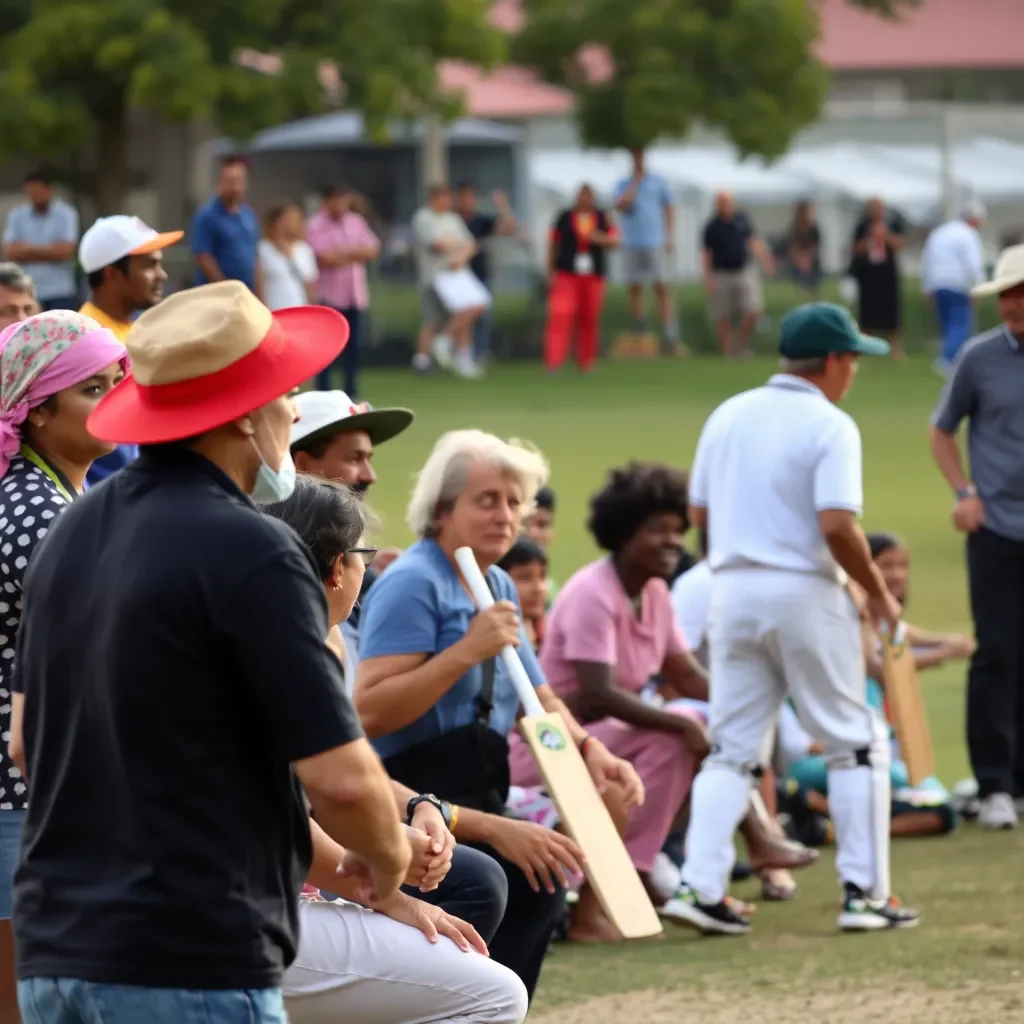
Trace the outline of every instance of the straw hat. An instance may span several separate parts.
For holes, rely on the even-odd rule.
[[[137,319],[125,342],[131,361],[131,375],[109,393],[89,416],[87,427],[94,436],[109,443],[148,444],[185,439],[231,422],[286,394],[331,363],[348,342],[349,326],[343,315],[320,305],[281,310],[272,313],[239,281],[224,281],[175,293]]]
[[[1005,248],[1000,254],[995,265],[992,280],[974,286],[971,290],[971,294],[975,296],[984,296],[997,294],[1024,283],[1024,243]]]

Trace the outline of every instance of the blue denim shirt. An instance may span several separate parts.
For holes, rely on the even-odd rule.
[[[191,249],[194,255],[207,254],[213,257],[227,279],[240,281],[255,291],[258,246],[260,235],[259,221],[254,209],[245,203],[232,213],[215,195],[195,213],[192,226]],[[196,284],[208,283],[205,275],[197,269]]]

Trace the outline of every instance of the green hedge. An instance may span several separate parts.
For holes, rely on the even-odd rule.
[[[419,327],[419,296],[415,286],[376,281],[372,290],[369,362],[388,363],[407,360]],[[494,345],[496,353],[505,358],[531,358],[540,354],[544,323],[544,297],[539,289],[535,291],[503,292],[496,295],[494,311]],[[714,329],[708,315],[707,298],[699,283],[687,283],[676,288],[676,306],[681,338],[697,353],[716,352]],[[906,279],[903,291],[903,339],[908,352],[933,354],[937,347],[938,331],[934,312],[921,296],[917,279]],[[807,300],[807,293],[788,281],[768,281],[764,283],[765,317],[754,346],[768,352],[773,347],[777,322],[792,307]],[[602,336],[605,347],[619,333],[630,328],[626,291],[623,286],[608,287],[603,317]],[[999,319],[994,300],[986,300],[977,310],[978,327],[993,326]],[[835,282],[826,282],[820,296],[825,299],[839,301]],[[650,322],[654,324],[653,306],[649,303]]]

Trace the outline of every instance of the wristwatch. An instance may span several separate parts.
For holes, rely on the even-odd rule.
[[[958,500],[969,498],[974,498],[978,496],[977,489],[974,484],[969,484],[964,487],[959,489],[955,493]]]
[[[428,803],[436,808],[441,815],[446,827],[450,829],[452,813],[450,804],[446,801],[441,800],[432,794],[421,794],[411,798],[407,805],[407,824],[411,824],[415,809],[420,803]]]

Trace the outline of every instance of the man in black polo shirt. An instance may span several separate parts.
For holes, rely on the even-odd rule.
[[[704,228],[702,259],[704,284],[707,291],[722,353],[729,358],[748,358],[751,354],[749,338],[762,312],[762,298],[759,278],[751,256],[756,260],[766,275],[774,275],[774,260],[746,214],[736,210],[732,193],[722,191],[716,197],[715,215]],[[738,320],[738,333],[734,339],[734,325]]]
[[[50,532],[27,573],[12,738],[32,785],[14,905],[20,1002],[25,1018],[41,1024],[174,1024],[199,1019],[216,1024],[285,1024],[280,979],[296,950],[297,897],[311,860],[310,822],[303,789],[322,830],[347,848],[346,869],[363,876],[381,899],[396,892],[411,858],[387,778],[344,693],[337,658],[325,647],[328,608],[310,556],[292,531],[253,503],[286,498],[295,482],[288,446],[296,409],[287,392],[337,358],[348,333],[343,317],[321,306],[272,314],[239,282],[222,282],[174,295],[139,319],[128,341],[134,374],[99,404],[88,427],[99,438],[143,445],[141,459],[86,494]]]

